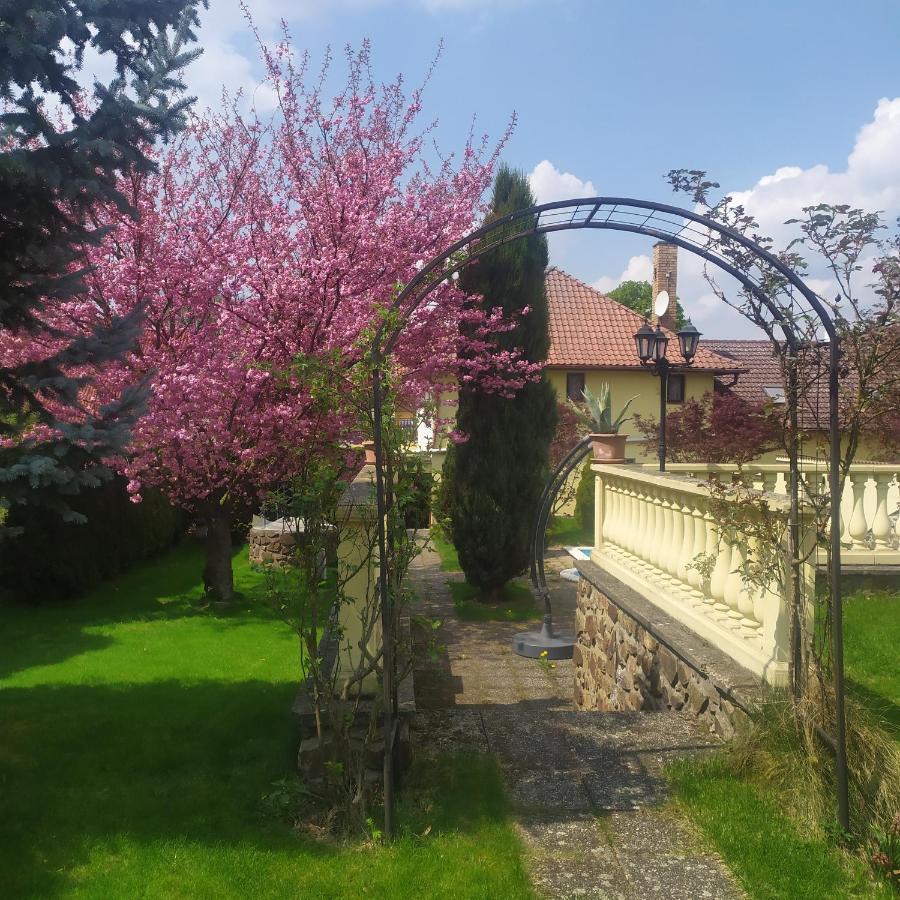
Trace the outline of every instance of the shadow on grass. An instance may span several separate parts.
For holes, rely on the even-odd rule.
[[[295,686],[265,682],[185,684],[171,681],[131,686],[44,686],[0,691],[0,711],[4,726],[0,741],[0,870],[3,896],[53,895],[67,883],[65,871],[86,861],[92,845],[124,836],[141,843],[159,838],[179,836],[204,843],[247,841],[275,847],[293,839],[287,830],[263,825],[257,813],[260,796],[273,780],[291,771],[297,736],[289,709]]]
[[[465,582],[448,581],[457,617],[463,621],[480,622],[495,621],[520,622],[537,620],[541,615],[530,588],[515,582],[510,582],[505,585],[499,598],[486,598],[480,595],[478,588]]]
[[[228,883],[228,869],[244,867],[248,879],[256,866],[260,878],[290,894],[289,885],[301,872],[311,896],[341,896],[343,869],[339,859],[324,868],[314,861],[348,852],[342,845],[307,838],[261,812],[261,797],[275,781],[293,773],[298,736],[294,717],[288,712],[296,686],[262,681],[186,683],[167,681],[133,686],[48,686],[6,689],[0,693],[0,869],[0,897],[56,896],[80,886],[101,896],[109,883],[124,895],[164,896],[176,856],[206,872],[207,884]],[[405,789],[400,820],[403,831],[417,845],[422,832],[461,834],[507,826],[508,806],[494,759],[476,756],[420,763]],[[379,857],[379,878],[387,878],[392,861]],[[351,847],[355,869],[368,865]],[[190,882],[181,885],[178,896],[191,896]],[[357,870],[348,884],[365,878]]]

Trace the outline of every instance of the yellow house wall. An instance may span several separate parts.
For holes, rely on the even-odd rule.
[[[629,408],[629,415],[638,414],[645,418],[658,419],[660,380],[648,371],[585,369],[546,369],[548,378],[560,402],[566,399],[566,377],[568,372],[584,371],[586,387],[596,396],[604,382],[610,384],[612,411],[616,416],[629,398],[638,395]],[[713,390],[714,380],[712,374],[697,372],[688,372],[685,379],[685,399],[699,399],[705,393]],[[641,443],[628,441],[629,456],[633,454],[638,461],[647,461],[655,457],[655,447]],[[623,425],[621,433],[639,437],[633,419]],[[680,404],[669,404],[670,411],[676,409]]]

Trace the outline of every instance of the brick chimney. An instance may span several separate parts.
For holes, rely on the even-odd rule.
[[[677,245],[658,241],[653,247],[653,281],[652,290],[651,321],[654,326],[658,323],[672,331],[676,331],[677,275]],[[653,308],[656,298],[661,291],[667,291],[669,298],[668,310],[658,318]]]

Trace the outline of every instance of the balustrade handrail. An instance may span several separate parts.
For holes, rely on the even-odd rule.
[[[756,472],[785,474],[789,472],[789,463],[778,461],[771,463],[746,463],[742,464],[730,463],[695,462],[666,462],[667,472],[686,473],[694,471],[733,473],[740,471],[748,473]],[[851,464],[850,473],[860,473],[871,472],[900,474],[900,462],[891,463],[868,461],[858,461]],[[825,461],[809,458],[800,460],[800,473],[820,472],[825,476],[829,470]],[[643,463],[640,468],[653,469],[657,467],[658,463]]]
[[[708,479],[691,477],[688,473],[694,470],[689,464],[684,464],[686,468],[676,471],[661,473],[651,470],[652,467],[623,465],[605,465],[595,471],[618,478],[656,485],[670,489],[676,485],[685,493],[702,496],[708,498],[712,495]],[[789,513],[791,503],[781,494],[769,491],[762,491],[751,488],[745,488],[761,496],[766,496],[771,511]]]

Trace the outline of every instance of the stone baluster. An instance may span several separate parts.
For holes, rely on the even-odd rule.
[[[626,482],[619,482],[618,487],[618,527],[616,543],[620,550],[624,552],[628,539],[628,487]]]
[[[725,594],[726,584],[731,571],[732,546],[724,529],[720,530],[718,523],[713,523],[716,530],[716,542],[715,546],[716,560],[710,581],[710,591],[713,601],[713,610],[717,618],[727,617],[729,607],[725,601]]]
[[[705,554],[707,561],[713,560],[712,568],[707,570],[708,574],[701,575],[701,585],[700,589],[703,595],[704,603],[709,607],[708,612],[712,615],[717,601],[713,591],[712,580],[715,573],[715,567],[718,563],[720,551],[718,525],[707,504],[703,515],[706,534]]]
[[[631,487],[629,483],[625,482],[620,484],[620,528],[618,544],[622,551],[627,553],[627,548],[631,540],[630,495]]]
[[[613,536],[613,541],[620,554],[622,549],[624,529],[625,503],[625,485],[622,481],[617,479],[614,484],[615,498],[615,520]]]
[[[609,540],[613,547],[618,548],[621,528],[620,516],[621,506],[621,486],[617,480],[613,479],[610,486],[610,521]]]
[[[609,477],[603,477],[602,484],[598,476],[598,483],[600,486],[598,493],[602,500],[601,545],[606,546],[610,540],[610,532],[612,521],[610,507],[611,500],[610,481]]]
[[[740,536],[731,527],[728,531],[726,539],[731,549],[730,569],[726,578],[724,588],[724,601],[728,608],[728,616],[733,624],[737,624],[743,616],[740,611],[741,595],[744,590],[742,568],[745,560]]]
[[[625,487],[625,532],[623,538],[623,548],[632,556],[635,549],[635,535],[637,522],[636,495],[636,485],[632,482],[628,482]]]
[[[679,511],[679,515],[682,521],[682,541],[676,575],[682,584],[689,585],[687,565],[691,562],[694,542],[694,522],[692,508],[690,504],[691,499],[690,495],[685,495],[682,499],[682,504]]]
[[[629,518],[629,486],[627,482],[620,482],[618,486],[619,496],[619,529],[617,543],[620,549],[625,553],[629,538],[629,531],[630,527]]]
[[[672,529],[673,523],[669,498],[664,487],[660,492],[659,502],[661,511],[662,526],[657,566],[664,580],[667,580],[671,547]]]
[[[681,504],[677,495],[673,490],[668,497],[668,513],[671,524],[668,540],[668,551],[665,570],[669,576],[668,581],[674,586],[680,586],[678,575],[683,541],[683,519],[681,511]]]
[[[640,483],[636,487],[637,516],[636,520],[637,524],[633,542],[633,547],[632,552],[639,560],[643,560],[646,546],[648,527],[648,500],[646,486]]]
[[[758,607],[757,599],[763,591],[755,581],[746,581],[742,579],[741,590],[738,597],[738,610],[741,614],[740,627],[744,637],[750,639],[758,638],[762,620],[761,615],[757,616]],[[748,541],[748,558],[755,561],[756,569],[760,569],[759,541],[755,538]],[[756,571],[756,578],[760,579],[762,572]]]
[[[702,604],[706,599],[703,591],[704,581],[702,574],[695,566],[700,562],[700,557],[707,552],[707,525],[699,498],[693,497],[691,505],[691,529],[693,539],[685,565],[686,579],[691,589],[689,599],[692,604],[697,605]]]
[[[629,546],[629,551],[633,556],[638,557],[641,552],[642,537],[641,533],[640,524],[642,505],[642,486],[636,481],[632,486],[630,497],[631,517],[630,515],[631,527]]]
[[[854,549],[867,549],[866,540],[868,529],[865,513],[864,503],[865,489],[868,478],[866,473],[852,473],[848,476],[847,483],[849,484],[853,500],[852,514],[846,530]]]
[[[659,569],[661,561],[661,549],[664,526],[663,511],[661,504],[660,489],[654,485],[650,490],[650,501],[652,513],[652,533],[650,538],[651,542],[647,553],[643,555],[653,568]]]
[[[615,501],[616,487],[614,478],[608,478],[605,488],[604,531],[604,541],[608,551],[614,546],[615,528]]]
[[[655,503],[655,489],[650,485],[644,484],[642,488],[642,495],[644,530],[642,536],[642,544],[636,554],[642,573],[647,574],[654,569],[653,556],[655,548],[655,541],[657,522],[657,509]]]
[[[629,515],[630,510],[629,505],[629,492],[630,488],[628,482],[620,482],[619,488],[620,506],[618,545],[623,552],[627,552],[627,545],[629,541],[630,524]]]
[[[764,491],[774,493],[776,490],[778,479],[778,473],[771,471],[763,471],[761,474],[761,480]]]
[[[891,549],[891,524],[888,514],[888,493],[893,476],[889,473],[878,473],[874,475],[876,490],[876,510],[872,525],[872,531],[876,550],[882,550]]]

